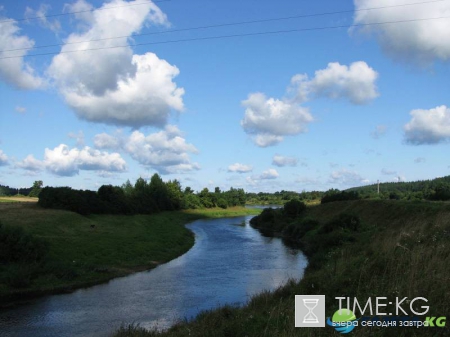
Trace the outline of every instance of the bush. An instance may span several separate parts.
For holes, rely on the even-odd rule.
[[[358,231],[361,224],[361,222],[360,218],[356,215],[348,213],[342,213],[337,217],[324,225],[321,229],[320,233],[329,233],[338,229],[346,229],[352,231]]]
[[[20,227],[7,227],[0,224],[0,263],[36,263],[44,260],[48,252],[48,245],[44,240],[37,238],[26,232]]]
[[[315,220],[311,219],[307,219],[303,220],[299,223],[294,223],[289,225],[284,229],[283,234],[286,238],[290,240],[297,241],[301,239],[306,233],[319,226],[319,222]]]
[[[227,201],[223,198],[219,198],[217,201],[217,206],[221,208],[226,209],[228,206]]]
[[[296,217],[306,209],[306,205],[304,203],[297,199],[293,199],[291,200],[285,204],[283,209],[285,214],[290,217]]]

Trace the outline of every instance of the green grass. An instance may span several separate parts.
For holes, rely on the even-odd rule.
[[[30,197],[22,195],[15,195],[13,196],[0,196],[0,203],[6,203],[25,202],[29,202],[36,203],[38,200],[38,198]]]
[[[450,316],[450,203],[357,200],[359,201],[335,202],[317,206],[309,207],[303,216],[317,220],[321,226],[345,211],[358,215],[362,222],[361,229],[354,234],[353,241],[346,241],[332,247],[323,245],[324,238],[316,228],[307,233],[303,239],[304,248],[308,251],[311,262],[302,281],[292,281],[273,292],[266,292],[252,298],[246,306],[240,308],[229,306],[203,313],[191,322],[181,322],[165,332],[147,331],[135,326],[124,327],[116,333],[114,337],[137,336],[274,336],[284,337],[291,336],[341,336],[331,328],[294,328],[294,295],[299,294],[323,294],[327,296],[327,315],[331,316],[337,308],[332,306],[334,297],[341,296],[357,297],[361,301],[365,302],[368,297],[385,296],[390,298],[406,296],[410,299],[420,296],[428,299],[430,308],[429,316]],[[449,336],[450,332],[448,321],[446,328],[377,328],[357,327],[351,334],[355,336]],[[392,309],[388,305],[386,313]],[[349,233],[341,232],[343,237]]]
[[[114,215],[94,215],[86,217],[67,211],[43,209],[34,204],[13,203],[9,204],[3,203],[0,207],[0,222],[7,226],[21,226],[28,232],[47,241],[50,249],[45,263],[35,266],[0,266],[0,303],[5,304],[15,299],[31,296],[72,290],[81,287],[99,283],[137,271],[149,269],[168,261],[188,251],[194,243],[194,235],[183,225],[198,218],[233,216],[248,214],[255,214],[255,210],[240,208],[201,210],[178,212],[167,212],[151,215],[120,216]],[[24,276],[28,281],[23,284]]]

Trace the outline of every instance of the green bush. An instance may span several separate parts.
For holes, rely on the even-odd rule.
[[[219,198],[217,201],[217,206],[221,208],[226,209],[228,206],[227,201],[223,198]]]
[[[349,213],[342,213],[337,217],[327,223],[321,228],[320,233],[329,233],[338,229],[346,229],[352,231],[358,231],[360,227],[361,223],[360,218],[356,215]]]
[[[306,205],[298,199],[292,199],[285,204],[283,209],[285,214],[290,217],[296,217],[306,209]]]
[[[306,233],[319,226],[319,222],[315,220],[311,219],[305,219],[298,223],[293,223],[287,226],[283,231],[283,236],[290,240],[297,241],[301,239]]]
[[[44,240],[37,238],[26,232],[20,227],[11,227],[5,226],[0,223],[0,263],[34,263],[42,261],[46,256],[48,252],[48,245]]]

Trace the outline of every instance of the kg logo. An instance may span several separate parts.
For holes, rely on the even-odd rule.
[[[332,318],[328,317],[327,320],[327,325],[333,327],[336,331],[341,333],[346,334],[352,331],[355,327],[354,322],[358,323],[356,317],[352,311],[344,308],[338,310],[333,314]]]

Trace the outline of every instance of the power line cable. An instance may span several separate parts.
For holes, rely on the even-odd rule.
[[[226,23],[214,25],[210,25],[186,28],[183,28],[158,32],[141,33],[132,35],[133,37],[155,35],[177,32],[196,30],[214,28],[233,26],[267,22],[279,21],[293,19],[313,17],[349,13],[373,10],[385,9],[392,8],[434,3],[446,1],[449,0],[434,0],[430,1],[426,1],[406,4],[375,7],[360,9],[347,10],[331,12],[308,14],[284,17],[255,20],[244,21],[233,23]],[[129,37],[129,34],[124,36],[120,36],[105,38],[95,39],[73,42],[56,44],[36,46],[25,48],[10,49],[2,50],[3,52],[10,51],[26,50],[55,47],[90,42],[102,41]]]
[[[136,6],[153,3],[154,3],[168,2],[172,0],[157,0],[153,1],[148,1],[139,3],[135,3],[126,5],[118,6],[114,6],[102,8],[96,8],[88,10],[76,11],[57,14],[45,15],[38,16],[18,19],[14,19],[12,18],[8,19],[0,20],[0,23],[4,22],[17,21],[17,22],[31,20],[47,18],[62,16],[68,16],[66,15],[85,13],[95,11],[106,10],[118,8]]]
[[[442,19],[449,19],[450,16],[444,16],[442,17],[402,20],[382,22],[361,24],[318,27],[295,29],[260,32],[252,33],[236,34],[206,37],[172,40],[156,42],[139,43],[130,45],[129,44],[125,45],[113,46],[94,48],[74,50],[55,52],[32,54],[20,56],[12,56],[0,57],[0,60],[5,59],[19,58],[25,56],[30,57],[43,56],[72,53],[78,52],[93,51],[121,48],[126,48],[131,46],[136,47],[136,46],[153,45],[166,44],[184,42],[198,41],[222,39],[229,38],[253,36],[288,33],[295,32],[315,31],[333,29],[345,28],[360,27],[380,25],[406,23],[426,21]]]

